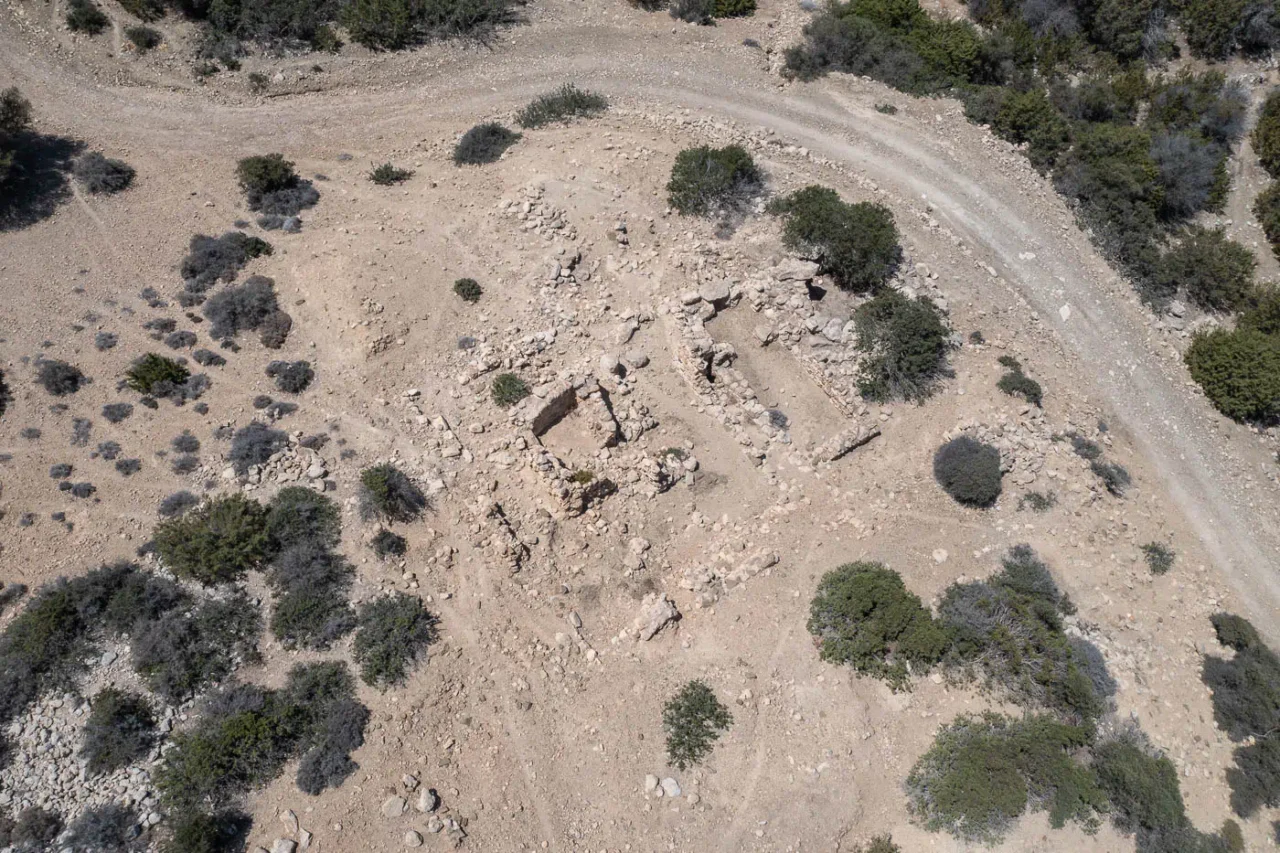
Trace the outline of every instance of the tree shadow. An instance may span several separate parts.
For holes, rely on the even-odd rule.
[[[50,217],[71,194],[70,173],[74,159],[84,150],[84,143],[59,136],[25,133],[16,138],[15,158],[8,178],[0,191],[0,232],[19,230]]]

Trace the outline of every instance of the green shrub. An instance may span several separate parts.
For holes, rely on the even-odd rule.
[[[258,567],[268,555],[270,543],[267,530],[267,511],[257,502],[237,493],[213,499],[179,517],[163,521],[156,528],[153,535],[157,554],[174,573],[210,585],[237,580],[247,571]]]
[[[554,123],[567,123],[576,118],[584,118],[593,117],[602,113],[608,108],[608,101],[604,96],[594,92],[580,89],[571,83],[567,83],[553,92],[541,95],[517,113],[516,120],[519,126],[526,129],[535,129]],[[750,3],[754,9],[754,0],[738,0],[741,2]]]
[[[710,25],[713,21],[713,15],[717,0],[670,0],[668,7],[669,14],[674,18],[690,23],[702,25]]]
[[[1090,469],[1102,482],[1107,491],[1117,497],[1123,497],[1132,481],[1130,474],[1123,466],[1117,463],[1100,460],[1094,460],[1090,465]]]
[[[31,121],[31,105],[14,86],[0,91],[0,184],[9,177],[16,154],[18,136],[29,129]]]
[[[125,384],[133,390],[145,395],[150,395],[161,383],[182,384],[190,377],[190,371],[182,362],[149,352],[132,363],[125,373]]]
[[[1163,543],[1151,542],[1140,546],[1149,569],[1153,575],[1164,575],[1173,567],[1175,560],[1175,553]]]
[[[948,662],[953,668],[964,668],[981,674],[989,685],[1023,706],[1051,709],[1081,724],[1096,717],[1105,710],[1104,700],[1109,682],[1104,663],[1095,659],[1088,649],[1074,647],[1064,633],[1062,617],[1075,611],[1068,598],[1060,592],[1049,570],[1030,547],[1021,544],[1011,549],[1002,560],[1002,571],[984,580],[952,584],[944,593],[938,609],[938,621],[951,639]]]
[[[1267,421],[1280,415],[1280,339],[1251,329],[1243,329],[1232,332],[1220,329],[1196,334],[1184,357],[1191,375],[1219,411],[1236,421]]]
[[[855,309],[853,317],[857,333],[857,348],[865,354],[859,366],[859,390],[865,398],[876,401],[905,400],[920,402],[934,394],[942,380],[950,374],[947,364],[947,355],[951,347],[949,331],[934,303],[927,298],[909,299],[894,291],[887,290]]]
[[[341,22],[355,42],[374,50],[397,50],[409,46],[420,38],[419,31],[415,21],[413,5],[407,0],[353,0],[342,7]]]
[[[491,396],[495,404],[504,409],[509,408],[529,396],[531,392],[527,384],[515,374],[509,373],[504,373],[495,378],[491,388]]]
[[[1235,766],[1227,769],[1226,776],[1231,792],[1230,799],[1233,811],[1243,818],[1253,817],[1260,809],[1280,806],[1280,743],[1274,738],[1274,731],[1271,736],[1260,738],[1250,745],[1237,747],[1234,753]]]
[[[256,642],[261,626],[259,610],[240,592],[221,600],[204,601],[192,610],[170,610],[155,620],[142,623],[136,630],[131,643],[131,658],[134,669],[144,678],[150,689],[172,704],[184,702],[209,685],[218,683],[229,675],[241,661],[257,661]]]
[[[740,210],[760,193],[764,178],[748,152],[737,144],[717,149],[704,146],[685,149],[677,153],[667,188],[669,205],[683,215],[708,216]]]
[[[994,505],[1001,492],[1001,463],[999,451],[995,447],[987,445],[967,436],[960,436],[942,445],[935,454],[933,467],[935,477],[944,490],[954,499],[963,505],[978,508],[986,508]]]
[[[890,834],[884,834],[873,837],[865,847],[860,847],[855,850],[855,853],[902,853],[901,848],[893,842]]]
[[[91,36],[99,34],[109,26],[110,21],[97,5],[90,0],[70,0],[65,18],[68,28],[76,32],[82,32]]]
[[[1258,157],[1260,163],[1272,178],[1280,178],[1280,88],[1269,93],[1261,109],[1255,126],[1250,137],[1254,152]]]
[[[1147,130],[1111,124],[1091,124],[1078,129],[1073,147],[1061,157],[1055,173],[1055,184],[1061,193],[1078,201],[1082,218],[1093,231],[1103,251],[1126,270],[1145,277],[1154,250],[1153,241],[1159,230],[1158,214],[1163,204],[1163,189],[1160,183],[1158,167],[1150,155],[1151,139]]]
[[[108,158],[98,152],[90,152],[77,160],[74,169],[75,178],[92,194],[113,194],[124,190],[131,184],[135,176],[135,170],[125,162]]]
[[[355,575],[354,569],[346,559],[329,551],[326,544],[315,539],[305,538],[276,556],[267,578],[277,595],[270,626],[273,634],[287,646],[300,646],[312,649],[325,649],[355,628],[355,616],[345,597]]]
[[[710,753],[715,742],[732,723],[732,715],[703,681],[694,680],[687,683],[666,702],[663,712],[663,724],[669,761],[681,770],[702,762]]]
[[[757,7],[756,0],[715,0],[715,5],[712,17],[719,18],[725,18],[749,16],[754,14]]]
[[[265,529],[272,553],[278,553],[296,545],[312,543],[323,548],[337,547],[341,532],[340,510],[333,500],[323,494],[302,486],[286,486],[280,490],[267,506]]]
[[[1016,720],[988,712],[980,717],[963,716],[941,729],[930,749],[915,764],[906,781],[910,808],[929,831],[945,830],[966,841],[994,844],[1029,807],[1048,810],[1050,825],[1061,828],[1068,820],[1077,820],[1089,831],[1099,823],[1097,814],[1106,809],[1106,797],[1087,768],[1075,763],[1070,754],[1088,742],[1088,733],[1083,728],[1059,723],[1046,716],[1035,715]]]
[[[114,688],[106,688],[93,697],[91,713],[83,732],[82,756],[86,759],[88,772],[92,774],[111,772],[132,763],[148,754],[156,740],[156,721],[152,707],[143,697],[123,692]]]
[[[1181,286],[1189,300],[1205,311],[1232,313],[1244,307],[1254,288],[1253,277],[1256,261],[1251,251],[1230,239],[1221,227],[1212,230],[1193,225],[1188,228],[1180,242],[1161,257],[1156,275],[1161,292],[1174,292]]]
[[[51,396],[61,397],[76,393],[83,385],[87,384],[87,379],[78,367],[59,360],[41,360],[38,364],[37,381]]]
[[[1043,398],[1043,390],[1039,383],[1025,375],[1019,362],[1012,357],[1007,356],[1000,358],[1000,363],[1008,369],[997,383],[997,388],[1008,395],[1021,397],[1033,405],[1040,406]]]
[[[1057,504],[1057,498],[1054,492],[1046,492],[1030,491],[1021,497],[1019,503],[1019,509],[1028,508],[1037,513],[1047,511]]]
[[[1034,90],[1023,93],[1013,93],[1004,98],[992,122],[992,129],[1003,138],[1015,144],[1027,144],[1027,154],[1033,166],[1042,171],[1048,170],[1070,143],[1069,125],[1042,90]]]
[[[857,562],[844,565],[824,575],[812,600],[807,629],[818,639],[820,655],[823,660],[851,665],[859,674],[868,674],[885,679],[897,689],[906,685],[909,665],[927,668],[939,660],[947,648],[948,638],[916,595],[907,590],[899,574],[878,563]]]
[[[251,817],[239,812],[227,811],[212,815],[201,811],[188,811],[171,816],[168,822],[169,836],[163,850],[167,853],[234,853],[243,849],[245,837],[252,822]]]
[[[269,193],[294,187],[299,180],[294,168],[294,163],[286,160],[280,152],[271,154],[251,156],[239,160],[236,169],[236,175],[242,189],[249,198],[259,198]]]
[[[210,700],[204,716],[193,729],[176,734],[155,779],[162,801],[171,812],[220,810],[230,806],[251,789],[263,786],[279,775],[286,762],[307,752],[329,748],[330,717],[337,712],[347,717],[354,702],[354,685],[342,662],[297,665],[290,671],[285,687],[275,692],[250,685],[237,685]],[[362,741],[365,718],[358,722],[358,740]]]
[[[1280,181],[1270,183],[1256,198],[1252,210],[1272,248],[1273,254],[1280,258]]]
[[[478,302],[483,292],[481,286],[473,278],[462,278],[455,281],[453,288],[454,292],[465,302],[470,303],[474,303]]]
[[[361,471],[360,505],[365,517],[380,517],[388,520],[407,522],[417,518],[428,505],[426,497],[407,475],[391,464],[383,464]]]
[[[120,6],[126,11],[143,22],[150,23],[163,18],[167,10],[165,4],[159,0],[119,0]]]
[[[483,37],[499,25],[511,23],[515,17],[516,0],[401,0],[353,0],[342,7],[340,20],[355,42],[374,50],[398,50],[429,39],[465,36]]]
[[[1211,655],[1205,656],[1202,674],[1203,681],[1211,689],[1216,724],[1235,741],[1264,737],[1280,726],[1280,661],[1272,650],[1266,646],[1251,625],[1240,617],[1217,613],[1212,619],[1220,642],[1236,651],[1234,658],[1226,659]]]
[[[1280,335],[1280,289],[1273,286],[1262,286],[1254,291],[1249,306],[1240,316],[1237,323],[1238,329],[1255,331],[1265,335]]]
[[[372,539],[371,546],[376,556],[380,559],[384,559],[389,556],[403,556],[407,551],[407,543],[404,537],[386,529],[381,529]]]
[[[508,148],[512,146],[521,138],[521,134],[510,130],[499,124],[490,122],[477,125],[466,132],[455,146],[453,158],[456,165],[482,165],[496,162]]]
[[[373,183],[384,186],[389,186],[407,181],[414,174],[413,170],[398,168],[388,162],[374,168],[369,174],[369,178]]]
[[[1192,55],[1202,59],[1219,60],[1226,59],[1238,44],[1237,37],[1247,0],[1185,0],[1181,4],[1179,19]]]
[[[817,186],[809,186],[771,203],[770,211],[784,218],[783,241],[789,247],[816,259],[841,288],[861,293],[873,290],[885,284],[893,275],[902,259],[899,235],[890,210],[878,204],[864,202],[849,204],[842,201],[834,190]]]
[[[1178,828],[1188,824],[1175,766],[1166,756],[1153,754],[1145,739],[1134,733],[1123,733],[1120,737],[1098,745],[1093,752],[1093,768],[1101,786],[1111,800],[1113,821],[1123,830],[1138,833]]]
[[[410,664],[437,638],[436,619],[423,606],[419,598],[401,593],[361,604],[357,620],[357,631],[352,649],[353,660],[361,666],[361,678],[368,684],[382,688],[401,683],[408,677]]]

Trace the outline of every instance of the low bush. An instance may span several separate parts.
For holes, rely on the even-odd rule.
[[[413,170],[398,168],[388,162],[374,168],[370,171],[369,176],[370,181],[378,185],[389,186],[407,181],[414,174]]]
[[[183,330],[173,332],[164,338],[165,345],[172,349],[182,349],[192,347],[197,341],[197,337],[194,332],[187,330]]]
[[[1126,468],[1118,463],[1095,460],[1090,464],[1090,469],[1101,481],[1109,493],[1117,497],[1123,497],[1132,482],[1131,477]]]
[[[161,522],[152,533],[157,553],[174,573],[210,585],[237,580],[247,571],[258,567],[268,555],[267,511],[255,501],[236,493],[212,499],[180,517]]]
[[[88,381],[79,368],[65,362],[56,360],[41,360],[37,366],[37,382],[52,396],[61,397],[76,393]]]
[[[114,688],[106,688],[93,697],[92,710],[83,732],[81,755],[86,759],[88,771],[93,774],[108,773],[131,764],[149,753],[156,740],[156,720],[150,704],[140,696],[126,693]]]
[[[168,822],[169,834],[163,853],[238,853],[244,849],[252,819],[247,815],[237,811],[224,811],[214,814],[193,810],[171,816]]]
[[[265,195],[295,187],[299,180],[293,162],[285,160],[281,153],[245,157],[237,162],[236,175],[241,188],[248,198],[251,209],[257,209],[256,205]]]
[[[135,25],[124,28],[124,36],[133,44],[139,55],[144,55],[162,43],[164,38],[159,31],[151,27],[139,25]]]
[[[19,853],[35,853],[49,850],[61,832],[64,824],[60,814],[40,807],[29,807],[20,812],[11,833],[11,842]]]
[[[352,649],[353,660],[360,666],[362,679],[368,684],[384,689],[388,686],[401,683],[407,678],[411,664],[437,637],[436,619],[423,606],[418,597],[400,593],[367,602],[360,606],[357,619],[357,629]]]
[[[1032,165],[1043,172],[1051,168],[1059,156],[1070,144],[1069,125],[1044,92],[1039,89],[1026,92],[1014,92],[1004,98],[992,122],[992,129],[1003,138],[1015,144],[1026,144],[1028,157]]]
[[[482,295],[482,288],[473,278],[462,278],[455,281],[453,288],[454,292],[465,302],[470,303],[474,303],[478,302]]]
[[[1057,504],[1057,498],[1054,492],[1045,492],[1031,491],[1023,495],[1019,502],[1019,509],[1028,508],[1037,513],[1047,511]]]
[[[369,518],[377,517],[392,521],[408,522],[417,518],[428,505],[426,497],[407,475],[391,464],[382,464],[361,471],[359,497],[362,514]]]
[[[135,812],[119,804],[113,803],[86,810],[70,825],[65,843],[76,853],[141,853],[148,848],[146,827],[141,824]]]
[[[708,25],[712,23],[717,0],[670,0],[668,10],[672,17],[692,24]]]
[[[909,299],[896,292],[887,290],[855,309],[853,318],[857,332],[857,348],[865,354],[859,366],[858,386],[862,396],[873,401],[906,400],[920,402],[935,393],[942,379],[950,375],[947,363],[950,341],[949,331],[934,303],[926,298]]]
[[[1244,13],[1249,4],[1244,0],[1186,0],[1179,6],[1179,20],[1192,55],[1206,60],[1224,60],[1241,45],[1240,39],[1244,32]]]
[[[1173,567],[1175,560],[1175,553],[1163,543],[1151,542],[1140,546],[1149,569],[1153,575],[1164,575]]]
[[[1274,181],[1265,188],[1256,198],[1252,209],[1275,255],[1280,258],[1280,181]]]
[[[292,327],[292,318],[287,313],[277,310],[264,318],[258,328],[261,344],[268,349],[278,349],[283,346]]]
[[[1025,375],[1019,362],[1011,357],[1001,357],[1000,363],[1007,368],[1007,372],[997,381],[997,388],[1007,395],[1020,397],[1033,405],[1041,406],[1043,398],[1043,389],[1038,382]]]
[[[125,476],[130,476],[138,472],[141,468],[141,463],[139,459],[133,458],[117,460],[114,465],[116,471]]]
[[[512,146],[521,138],[520,134],[506,128],[499,124],[490,122],[474,126],[464,134],[454,148],[453,159],[456,165],[482,165],[496,162]]]
[[[757,7],[756,0],[715,0],[713,15],[716,18],[726,18],[750,16],[755,12]]]
[[[92,194],[112,194],[122,191],[130,186],[136,174],[135,170],[123,161],[108,158],[98,152],[90,152],[77,159],[74,169],[75,178]]]
[[[207,349],[197,349],[192,354],[192,358],[198,364],[205,367],[216,366],[223,366],[227,363],[224,357]]]
[[[703,681],[695,680],[687,683],[666,702],[663,711],[663,728],[666,735],[666,746],[669,761],[681,770],[700,763],[709,755],[715,742],[732,724],[732,715]]]
[[[229,286],[211,296],[203,307],[203,315],[212,324],[209,333],[212,338],[219,339],[233,338],[241,331],[258,329],[267,320],[279,311],[273,280],[262,276],[252,276],[242,284]]]
[[[1030,547],[1021,544],[1011,549],[1002,560],[1002,571],[984,580],[952,584],[944,593],[938,608],[938,621],[951,639],[947,664],[982,676],[988,686],[1023,706],[1052,709],[1073,722],[1084,723],[1103,713],[1108,691],[1098,692],[1095,685],[1107,686],[1109,678],[1087,651],[1075,648],[1065,634],[1062,618],[1075,611],[1068,598],[1060,592],[1049,570]]]
[[[23,97],[15,86],[0,91],[0,183],[4,183],[10,176],[19,148],[19,139],[31,126],[31,106],[29,101]]]
[[[669,205],[682,215],[701,216],[721,215],[742,211],[763,189],[763,175],[748,152],[737,144],[718,149],[705,146],[685,149],[677,153],[667,188]]]
[[[817,639],[822,660],[850,665],[860,674],[868,674],[885,679],[896,688],[905,687],[908,676],[908,666],[927,668],[941,659],[948,646],[947,635],[937,624],[916,595],[907,590],[899,574],[878,563],[858,562],[844,565],[823,576],[811,605],[808,629]]]
[[[277,389],[283,392],[291,394],[300,394],[308,388],[315,375],[310,363],[304,360],[295,362],[277,361],[271,362],[266,369],[266,375],[274,379]]]
[[[945,830],[969,842],[995,844],[1028,808],[1048,810],[1050,826],[1061,827],[1070,819],[1081,823],[1087,831],[1098,825],[1098,814],[1107,808],[1106,798],[1089,769],[1077,763],[1071,754],[1090,740],[1086,729],[1061,723],[1039,714],[1016,720],[989,712],[981,716],[962,716],[940,730],[931,748],[915,764],[906,781],[910,809],[930,831]]]
[[[987,508],[994,505],[1001,492],[1001,463],[999,451],[993,446],[984,444],[967,436],[960,436],[942,445],[935,454],[933,466],[935,478],[946,492],[960,504],[977,508]]]
[[[1250,137],[1253,149],[1263,167],[1271,177],[1280,179],[1280,88],[1269,93],[1259,113],[1257,121]]]
[[[242,593],[238,592],[223,599],[206,600],[193,609],[173,609],[136,629],[131,642],[131,660],[134,668],[154,692],[170,704],[179,704],[188,700],[208,686],[222,681],[242,662],[257,661],[256,641],[261,629],[259,609]]]
[[[1255,257],[1249,249],[1231,240],[1222,228],[1210,229],[1191,225],[1177,244],[1162,256],[1155,276],[1161,293],[1172,293],[1181,288],[1191,302],[1203,310],[1212,312],[1233,313],[1244,307],[1254,290]]]
[[[69,29],[75,32],[82,32],[92,36],[100,33],[110,25],[110,21],[97,5],[90,0],[70,0],[65,18],[66,23]]]
[[[557,90],[540,96],[518,112],[515,119],[519,126],[526,129],[535,129],[554,123],[567,123],[577,118],[589,118],[603,113],[608,107],[608,100],[602,95],[589,91],[580,89],[571,83],[566,83]]]
[[[133,413],[133,405],[126,403],[114,403],[105,405],[102,410],[102,415],[104,419],[113,424],[121,423]]]
[[[194,235],[191,239],[188,253],[181,262],[180,271],[187,292],[199,294],[203,293],[219,281],[231,282],[250,259],[272,254],[273,249],[269,243],[238,231],[232,231],[215,238],[200,234]]]
[[[271,632],[287,646],[301,646],[313,649],[323,649],[355,628],[355,615],[347,603],[346,594],[354,576],[354,569],[344,558],[331,552],[323,545],[313,540],[303,539],[277,557],[268,576],[269,581],[278,594],[271,622]]]
[[[817,186],[808,186],[787,196],[773,200],[768,209],[784,219],[783,242],[789,247],[819,262],[824,272],[830,275],[842,289],[863,293],[881,287],[892,277],[902,259],[899,235],[890,210],[878,204],[863,202],[849,204],[842,201],[834,190]]]
[[[288,438],[284,432],[272,429],[255,421],[235,431],[228,455],[228,459],[238,474],[245,475],[252,466],[265,464],[273,454],[287,446]]]
[[[411,3],[406,0],[353,0],[342,7],[340,20],[355,42],[374,50],[399,50],[428,40],[467,36],[483,39],[497,27],[515,21],[517,0],[426,0],[420,3]]]
[[[384,559],[390,556],[403,556],[407,551],[407,542],[404,537],[397,534],[390,530],[382,529],[372,539],[371,546],[376,556],[380,559]]]
[[[1150,152],[1152,160],[1156,167],[1162,191],[1162,212],[1165,218],[1173,220],[1185,219],[1202,210],[1213,209],[1226,199],[1219,198],[1224,192],[1223,180],[1230,181],[1224,173],[1225,154],[1221,147],[1205,140],[1196,132],[1163,133],[1153,137]]]
[[[1103,449],[1101,445],[1094,441],[1074,432],[1069,435],[1073,451],[1081,458],[1090,461],[1100,459],[1103,453]]]
[[[168,496],[162,500],[158,508],[158,514],[163,518],[171,518],[181,515],[199,504],[199,499],[189,491],[179,491]]]
[[[341,525],[340,510],[333,500],[323,494],[303,486],[286,486],[268,503],[265,523],[271,551],[276,554],[297,545],[308,543],[327,549],[336,547],[340,541]]]
[[[496,405],[504,409],[509,408],[529,396],[531,391],[526,383],[513,373],[504,373],[495,378],[491,387],[491,397]]]
[[[154,395],[156,390],[166,383],[173,385],[179,385],[186,382],[190,375],[188,368],[180,361],[149,352],[133,362],[125,374],[125,384],[131,389],[144,395]]]
[[[1126,832],[1143,833],[1175,829],[1188,825],[1176,768],[1168,758],[1154,753],[1146,739],[1134,731],[1123,731],[1117,738],[1097,745],[1093,751],[1093,768],[1100,784],[1111,801],[1113,822]]]
[[[368,717],[353,720],[354,686],[344,664],[336,662],[295,665],[282,690],[267,690],[251,685],[236,685],[210,698],[202,718],[193,729],[175,735],[165,765],[157,772],[156,781],[163,802],[171,812],[221,810],[237,802],[249,791],[273,780],[289,760],[314,750],[333,749],[333,715],[342,714],[352,748],[363,742],[363,729]]]

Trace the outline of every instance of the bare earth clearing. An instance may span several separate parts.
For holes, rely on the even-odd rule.
[[[753,19],[697,29],[628,9],[551,1],[485,47],[436,46],[403,56],[324,58],[325,75],[304,74],[312,59],[280,60],[282,95],[259,100],[228,87],[194,88],[177,64],[106,56],[106,40],[75,55],[51,49],[60,38],[25,16],[54,9],[19,3],[0,9],[0,80],[14,82],[35,105],[40,130],[75,136],[139,169],[136,188],[111,200],[76,196],[45,221],[0,236],[0,332],[13,400],[0,427],[5,580],[38,583],[132,553],[149,535],[160,499],[180,488],[225,487],[215,427],[252,421],[251,397],[274,391],[261,369],[273,358],[310,359],[319,377],[280,429],[330,433],[359,455],[343,461],[333,441],[321,453],[346,511],[343,550],[358,564],[357,600],[394,587],[418,592],[441,619],[442,638],[406,686],[383,693],[361,686],[374,717],[355,777],[315,799],[298,792],[290,772],[253,797],[253,849],[287,833],[277,814],[292,808],[320,851],[398,850],[426,816],[384,817],[380,808],[409,772],[437,790],[477,851],[842,850],[885,830],[907,851],[966,849],[910,823],[900,783],[942,722],[991,702],[967,687],[925,681],[906,694],[819,661],[805,624],[816,579],[839,563],[881,559],[927,602],[956,578],[991,575],[1006,547],[1028,541],[1052,567],[1119,682],[1119,715],[1133,713],[1177,765],[1192,820],[1208,830],[1229,814],[1223,771],[1232,758],[1199,676],[1201,651],[1216,646],[1207,615],[1223,609],[1247,615],[1273,642],[1280,639],[1276,465],[1263,439],[1217,415],[1188,382],[1176,346],[1092,249],[1053,190],[1008,146],[966,122],[956,102],[912,100],[876,84],[837,76],[823,83],[784,86],[746,36],[779,49],[799,31],[799,10],[768,2]],[[665,184],[675,152],[691,144],[743,142],[782,192],[815,181],[892,207],[904,237],[906,286],[943,297],[956,332],[984,331],[989,345],[958,349],[945,391],[922,406],[865,407],[819,359],[844,347],[802,329],[804,315],[847,320],[852,303],[834,287],[820,304],[777,274],[785,257],[773,218],[754,216],[725,241],[706,223],[666,214]],[[96,416],[134,355],[160,350],[140,324],[163,314],[208,341],[175,305],[154,311],[136,294],[151,285],[167,298],[182,285],[176,269],[192,233],[218,234],[249,217],[232,173],[238,157],[281,150],[323,193],[299,234],[266,233],[277,251],[247,269],[272,277],[295,326],[282,352],[268,353],[253,339],[212,375],[208,416],[164,403],[113,427]],[[567,467],[606,471],[623,489],[579,516],[558,503],[523,427],[488,400],[491,376],[512,367],[534,385],[593,375],[608,391],[626,440],[602,450],[582,406],[543,437]],[[611,111],[587,123],[530,131],[497,165],[460,170],[448,159],[457,135],[482,119],[506,119],[533,96],[569,80],[609,95]],[[411,543],[405,566],[375,561],[351,501],[359,468],[392,457],[433,488],[434,512],[399,530]],[[984,514],[956,506],[932,480],[932,449],[964,427],[991,437],[1015,462],[998,507]],[[729,702],[735,722],[704,767],[681,773],[666,765],[660,722],[664,699],[695,676]],[[727,279],[734,292],[705,333],[737,350],[736,371],[708,384],[691,375],[684,295]],[[1050,830],[1042,813],[1024,821],[998,850],[1133,850],[1115,831]],[[1067,444],[1048,437],[1073,429],[1098,438],[1135,476],[1126,499],[1109,496]],[[56,414],[21,359],[43,354],[79,364],[95,381]],[[129,480],[67,441],[73,415],[96,420],[91,446],[112,438],[144,464]],[[1000,354],[1015,354],[1047,390],[1043,414],[995,390]],[[642,461],[676,445],[690,449],[698,470],[670,490],[651,497]],[[204,441],[203,470],[181,478],[153,454],[186,428]],[[646,642],[627,635],[647,594],[667,594],[682,616]],[[879,427],[881,436],[838,461],[813,465],[815,448],[852,422]],[[45,472],[67,460],[98,486],[97,503],[67,498]],[[1168,541],[1179,556],[1173,573],[1153,579],[1137,546]],[[298,656],[263,641],[267,664],[243,677],[276,684]],[[365,179],[369,166],[387,161],[416,170],[407,184],[379,188]],[[1028,489],[1057,492],[1059,505],[1043,515],[1017,509]],[[678,778],[680,799],[645,794],[647,773]],[[752,399],[789,417],[789,436],[753,418]],[[458,277],[477,278],[486,296],[470,307],[450,292]],[[1266,814],[1244,825],[1251,850],[1270,846]],[[762,323],[801,330],[761,348],[754,330]],[[649,358],[620,380],[600,357]],[[95,330],[119,334],[115,350],[94,351]],[[1233,230],[1257,241],[1238,198]],[[427,833],[427,849],[446,849],[446,837]],[[577,278],[548,278],[553,261]],[[74,531],[48,520],[64,510]],[[514,536],[489,511],[499,504]]]

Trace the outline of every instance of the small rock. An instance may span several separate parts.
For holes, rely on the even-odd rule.
[[[391,796],[382,805],[381,810],[383,815],[388,818],[395,818],[401,816],[405,811],[407,804],[404,798],[397,796]]]
[[[426,788],[421,791],[418,799],[416,805],[417,810],[422,813],[427,813],[434,812],[440,805],[440,798],[436,790],[432,788]]]
[[[297,849],[297,844],[293,839],[279,838],[274,841],[271,849],[271,853],[294,853]]]
[[[670,797],[679,797],[681,793],[681,788],[675,779],[671,777],[666,777],[661,780],[661,787],[665,796]]]
[[[409,848],[414,848],[421,847],[424,840],[421,834],[414,830],[407,830],[404,835],[404,845]]]
[[[646,794],[652,794],[659,787],[659,780],[657,776],[653,774],[647,774],[644,781],[644,789]]]

